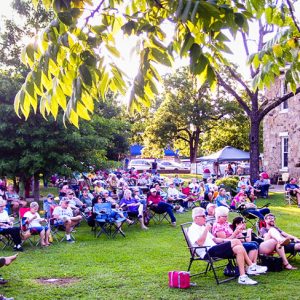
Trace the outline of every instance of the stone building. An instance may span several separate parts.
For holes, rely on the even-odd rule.
[[[263,119],[263,134],[264,156],[263,164],[264,168],[274,179],[283,173],[289,173],[291,176],[300,177],[300,96],[299,94],[289,99],[273,110]],[[284,82],[283,78],[278,78],[274,85],[265,94],[267,98],[272,98],[284,95],[287,91],[287,88]]]

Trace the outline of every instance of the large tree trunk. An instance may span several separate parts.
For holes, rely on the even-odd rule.
[[[194,131],[190,140],[189,147],[190,145],[190,163],[196,163],[197,159],[197,155],[199,144],[200,130],[197,128],[195,132]]]
[[[260,155],[259,150],[259,127],[260,123],[257,119],[256,121],[255,118],[251,117],[250,120],[250,132],[249,136],[250,148],[250,179],[252,183],[259,178],[259,156]]]
[[[34,188],[33,193],[34,201],[39,201],[40,195],[39,180],[39,176],[38,174],[34,174]]]

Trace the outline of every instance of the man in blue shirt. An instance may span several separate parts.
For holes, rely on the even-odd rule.
[[[293,196],[297,198],[298,206],[299,209],[300,207],[300,190],[299,185],[296,184],[297,180],[297,179],[293,177],[289,180],[291,181],[285,185],[285,190],[291,194],[291,196]]]

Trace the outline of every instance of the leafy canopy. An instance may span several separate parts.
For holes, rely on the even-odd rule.
[[[121,55],[116,45],[117,34],[138,36],[140,48],[138,73],[133,82],[130,99],[131,110],[139,110],[143,104],[148,106],[157,93],[157,82],[161,80],[157,67],[160,64],[172,67],[175,57],[190,57],[190,71],[196,75],[199,83],[207,82],[212,86],[216,86],[216,76],[214,72],[220,62],[226,63],[222,53],[231,52],[224,42],[229,40],[222,29],[228,29],[233,36],[239,30],[248,31],[248,19],[252,16],[247,7],[248,2],[265,4],[263,0],[254,0],[242,2],[236,1],[201,0],[197,1],[185,0],[172,1],[136,0],[131,1],[111,0],[94,1],[95,7],[91,0],[43,0],[44,7],[54,11],[55,19],[22,51],[22,60],[31,70],[15,99],[15,109],[17,113],[22,113],[27,119],[31,110],[35,112],[39,109],[45,118],[51,114],[56,118],[60,109],[64,109],[64,117],[77,127],[79,118],[89,120],[94,110],[94,100],[104,99],[108,90],[125,94],[130,83],[123,72],[115,61]],[[173,36],[170,43],[167,43],[167,36],[164,26],[167,22],[173,24]],[[32,0],[38,6],[38,0]]]
[[[175,0],[171,1],[157,0],[135,0],[131,1],[111,0],[41,0],[45,7],[54,12],[55,18],[33,41],[24,48],[21,59],[31,70],[15,99],[15,110],[28,118],[30,111],[36,112],[38,108],[45,118],[50,114],[57,118],[59,109],[63,109],[65,118],[77,127],[79,118],[89,120],[94,110],[94,101],[105,98],[108,91],[118,92],[124,95],[131,85],[130,104],[131,110],[140,110],[142,105],[149,106],[157,93],[157,82],[161,80],[157,67],[159,65],[172,66],[177,56],[190,58],[190,72],[195,75],[200,84],[209,83],[211,87],[216,87],[217,82],[216,73],[221,65],[229,64],[222,54],[231,52],[226,44],[229,40],[229,35],[235,36],[238,31],[248,33],[249,19],[266,19],[271,26],[281,29],[273,39],[265,43],[263,50],[250,56],[249,61],[255,68],[262,67],[255,77],[253,89],[268,87],[279,73],[281,66],[285,68],[286,81],[294,93],[299,79],[299,45],[300,31],[292,1],[252,0],[238,1],[220,0]],[[129,82],[125,72],[121,70],[116,61],[120,56],[120,52],[116,46],[116,40],[119,34],[137,36],[139,48],[139,64],[138,73],[133,82]],[[173,35],[170,42],[168,42],[165,26],[168,22],[173,25]],[[38,6],[39,0],[32,0]]]

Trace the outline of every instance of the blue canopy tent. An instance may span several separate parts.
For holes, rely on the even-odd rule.
[[[196,160],[201,161],[205,161],[222,162],[229,161],[227,162],[234,161],[249,161],[250,159],[250,153],[236,148],[229,146],[227,146],[222,149],[210,155],[201,157]]]

